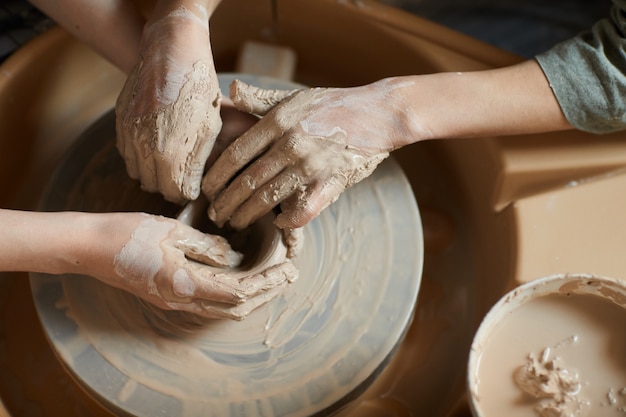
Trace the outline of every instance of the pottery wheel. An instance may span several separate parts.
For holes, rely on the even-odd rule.
[[[405,175],[394,159],[388,159],[367,179],[352,187],[304,229],[304,247],[295,262],[301,275],[281,296],[257,310],[242,321],[204,319],[187,314],[150,309],[134,296],[86,276],[31,274],[33,297],[45,332],[58,358],[71,375],[100,403],[118,415],[147,416],[165,415],[188,416],[299,416],[332,413],[364,391],[392,357],[412,319],[420,283],[423,255],[422,232],[417,205]],[[43,198],[42,210],[137,211],[174,216],[181,208],[166,202],[158,195],[142,192],[137,183],[127,177],[124,164],[116,149],[114,114],[112,110],[87,130],[72,147],[56,171]],[[289,83],[239,75],[242,80],[261,87],[294,88]],[[226,93],[232,75],[221,75],[220,83]]]

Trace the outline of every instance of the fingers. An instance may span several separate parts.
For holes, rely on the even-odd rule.
[[[178,250],[166,257],[167,265],[154,279],[148,292],[143,287],[131,289],[135,294],[163,308],[193,312],[210,318],[223,318],[242,319],[250,312],[274,298],[290,283],[298,278],[298,270],[289,258],[268,267],[258,266],[249,271],[223,266],[240,263],[241,255],[231,251],[227,241],[219,236],[206,235],[196,230],[185,227],[174,229],[174,233],[183,234],[189,238],[175,240],[174,245]],[[196,260],[214,265],[208,265],[192,261]],[[236,261],[227,258],[232,256],[236,257]],[[185,261],[184,255],[191,260]]]
[[[303,226],[319,215],[321,211],[337,199],[346,188],[345,179],[339,175],[329,179],[318,175],[313,183],[308,183],[298,167],[289,167],[278,173],[274,171],[283,168],[281,164],[273,168],[270,162],[275,158],[269,154],[258,160],[235,179],[225,191],[210,205],[208,213],[210,219],[220,226],[227,222],[235,229],[240,230],[247,227],[266,214],[280,203],[282,211],[274,222],[278,228],[298,228]]]
[[[214,268],[189,262],[185,268],[192,277],[195,284],[193,298],[235,305],[244,303],[251,298],[261,295],[270,289],[275,287],[285,281],[290,282],[295,281],[298,277],[298,270],[292,262],[288,260],[287,261],[273,265],[261,271],[243,271],[234,269],[218,271]]]
[[[167,200],[178,202],[181,198],[192,201],[198,198],[201,188],[201,183],[205,165],[215,142],[216,131],[205,129],[201,129],[197,131],[191,131],[181,137],[171,137],[166,149],[160,154],[155,154],[159,190]]]
[[[380,163],[389,156],[389,152],[383,152],[367,158],[358,158],[364,161],[349,170],[337,172],[328,178],[319,175],[316,182],[294,198],[288,200],[281,205],[282,212],[277,217],[274,223],[278,228],[300,228],[319,215],[321,211],[337,200],[346,189],[368,177]]]
[[[222,101],[221,112],[221,116],[223,123],[206,163],[207,168],[212,166],[217,159],[230,144],[255,124],[259,121],[258,117],[238,110],[231,103],[226,105]]]
[[[261,173],[245,171],[226,189],[210,207],[208,213],[210,218],[219,225],[228,222],[234,228],[240,230],[247,227],[266,214],[281,203],[281,212],[274,222],[276,226],[282,229],[289,228],[300,228],[318,216],[320,212],[337,199],[347,187],[344,176],[338,175],[328,178],[318,175],[312,183],[308,182],[297,167],[289,167],[277,175],[269,169],[265,177]],[[245,186],[246,178],[270,178],[260,187]],[[265,165],[260,158],[258,167],[253,164],[249,169],[257,168],[262,171]]]
[[[316,217],[327,207],[335,201],[346,188],[346,184],[341,176],[328,179],[322,178],[311,184],[305,184],[301,176],[296,174],[294,169],[289,169],[275,178],[259,190],[244,202],[231,208],[234,212],[226,219],[233,228],[240,229],[247,227],[259,218],[266,214],[281,202],[281,212],[274,222],[277,227],[283,229],[296,229],[304,226]],[[229,198],[228,191],[223,194],[225,199]],[[229,213],[222,213],[226,217]],[[210,215],[214,214],[209,210]]]
[[[238,110],[257,115],[262,116],[266,114],[281,101],[299,91],[298,89],[290,90],[272,90],[262,89],[245,83],[237,79],[230,84],[230,96],[235,106]]]
[[[117,146],[125,161],[129,176],[140,181],[143,189],[149,192],[160,192],[169,201],[178,202],[196,199],[200,193],[200,186],[206,160],[211,152],[218,131],[221,125],[219,115],[213,118],[212,124],[197,122],[187,131],[177,133],[163,124],[159,115],[150,115],[133,120],[132,125],[128,126],[131,122],[119,122]]]
[[[191,199],[182,192],[182,184],[183,178],[181,172],[182,168],[174,166],[169,161],[165,161],[156,155],[144,161],[145,166],[155,165],[155,170],[151,178],[149,170],[141,179],[143,189],[153,192],[160,192],[166,200],[176,203],[182,203],[187,199]],[[153,189],[148,189],[146,184],[155,184]],[[148,161],[153,160],[152,164]]]
[[[262,119],[257,125],[252,127],[232,143],[219,157],[204,176],[202,187],[203,193],[211,200],[226,187],[228,180],[252,160],[258,156],[276,140],[282,136],[280,125],[272,120]],[[237,110],[253,114],[264,115],[276,105],[299,90],[264,90],[244,83],[236,79],[231,85],[231,98]]]
[[[122,127],[122,131],[118,131],[118,147],[124,158],[128,174],[131,178],[139,180],[143,189],[149,192],[158,192],[157,167],[155,161],[152,157],[152,154],[157,145],[155,141],[150,138],[148,130],[143,127],[147,124],[145,118],[138,118],[133,120],[131,126]],[[128,121],[123,124],[130,124]]]
[[[287,261],[273,266],[260,273],[251,275],[237,280],[240,286],[238,296],[231,300],[224,296],[216,297],[215,292],[215,285],[208,285],[195,290],[196,300],[192,303],[186,304],[178,302],[167,304],[170,308],[190,311],[208,318],[242,320],[253,311],[280,295],[287,286],[298,278],[297,268],[291,262]],[[225,279],[225,276],[217,276],[214,278],[227,288],[230,279]]]
[[[250,198],[238,207],[235,206],[236,210],[230,217],[229,222],[232,227],[238,230],[245,228],[270,211],[277,205],[305,187],[302,183],[302,178],[289,168],[263,187]]]
[[[231,249],[226,239],[220,236],[211,235],[198,232],[191,237],[176,241],[175,246],[183,252],[186,257],[201,263],[212,266],[233,268],[239,265],[243,258],[242,254]]]
[[[244,302],[253,297],[261,295],[270,289],[284,282],[293,282],[298,279],[299,274],[297,269],[291,261],[286,261],[281,263],[271,266],[261,272],[249,275],[239,279],[236,291],[239,304]]]
[[[303,192],[295,195],[281,204],[281,212],[276,218],[274,223],[278,228],[285,229],[296,229],[301,228],[315,218],[327,207],[335,201],[346,188],[343,182],[334,179],[327,182],[322,181],[310,186]]]
[[[345,189],[345,183],[331,179],[327,181],[321,181],[306,185],[299,184],[291,188],[279,189],[283,186],[278,178],[277,182],[268,185],[266,190],[260,191],[239,207],[231,216],[229,222],[234,229],[244,229],[269,212],[280,202],[281,212],[274,221],[275,226],[282,229],[297,229],[305,225],[315,218],[327,207],[336,200]],[[272,201],[268,194],[275,197],[277,201]]]
[[[284,169],[285,160],[284,156],[281,152],[276,151],[277,147],[273,147],[243,172],[233,179],[225,191],[220,194],[210,206],[209,211],[209,218],[219,225],[223,225],[231,216],[236,209],[258,191],[263,190],[263,186],[270,180],[278,176]],[[282,196],[281,200],[275,192],[273,196],[274,203],[272,207],[288,196],[286,195]],[[289,175],[285,175],[283,182],[289,181]]]
[[[240,305],[249,302],[253,299],[259,297],[264,298],[266,293],[272,289],[285,283],[292,282],[298,278],[298,270],[290,260],[271,266],[263,271],[256,273],[249,273],[238,271],[233,271],[215,274],[211,272],[206,275],[201,268],[193,267],[196,284],[194,298],[201,300],[203,304],[213,305],[220,303],[234,305]]]
[[[194,312],[203,316],[214,319],[216,318],[223,319],[242,320],[246,317],[253,311],[280,295],[288,283],[284,282],[279,285],[269,290],[261,297],[256,297],[243,304],[233,306],[231,305],[226,305],[205,300],[202,301],[198,310]]]
[[[175,179],[175,174],[169,161],[163,155],[163,140],[164,132],[160,132],[157,120],[157,115],[151,114],[146,116],[126,120],[122,115],[118,115],[116,124],[117,136],[117,147],[125,162],[127,172],[130,177],[139,181],[143,190],[150,192],[161,192],[168,201],[180,202],[183,198],[179,185]],[[195,180],[199,183],[200,177]]]
[[[178,169],[173,166],[174,161],[167,160],[163,155],[162,133],[154,121],[154,116],[150,115],[140,119],[132,128],[130,138],[125,139],[125,150],[130,154],[126,159],[128,175],[140,181],[142,189],[149,192],[160,192],[167,201],[180,202],[185,199],[181,192],[180,185],[182,178],[179,173],[178,180],[176,175]]]
[[[262,153],[276,138],[281,136],[279,127],[263,119],[232,143],[219,157],[207,172],[202,181],[202,190],[209,200],[213,200],[215,196],[225,188],[230,178],[231,178],[253,159]]]

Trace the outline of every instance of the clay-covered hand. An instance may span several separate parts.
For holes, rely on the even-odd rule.
[[[211,51],[207,11],[199,2],[190,8],[179,6],[148,21],[142,34],[140,60],[129,76],[118,98],[116,105],[117,146],[125,161],[128,173],[133,179],[139,179],[143,188],[148,191],[162,193],[166,199],[176,202],[196,199],[200,192],[200,184],[206,161],[210,153],[217,135],[221,128],[220,109],[221,96]]]
[[[85,262],[92,270],[84,271],[108,284],[125,290],[163,309],[193,312],[204,317],[242,319],[253,310],[280,294],[283,288],[298,275],[295,267],[289,260],[271,265],[261,272],[251,273],[237,268],[242,255],[232,250],[227,241],[220,236],[205,234],[174,219],[140,213],[105,214],[111,234],[107,240],[110,252],[115,254],[111,262],[105,260],[101,267],[95,268],[98,262]]]
[[[261,120],[226,149],[203,177],[202,191],[211,202],[209,217],[218,224],[228,223],[235,228],[244,228],[280,203],[282,211],[274,221],[280,228],[296,228],[305,225],[336,199],[347,188],[370,175],[378,164],[385,159],[394,148],[393,136],[400,134],[401,125],[393,119],[391,110],[385,110],[386,96],[394,90],[381,82],[362,87],[346,88],[317,88],[288,91],[262,90],[236,80],[231,86],[231,97],[238,109],[262,116]]]
[[[241,111],[234,107],[234,103],[227,97],[223,97],[220,113],[222,121],[222,127],[216,139],[209,157],[206,162],[206,169],[212,166],[222,152],[235,140],[244,133],[251,127],[258,122],[259,118],[246,112]]]

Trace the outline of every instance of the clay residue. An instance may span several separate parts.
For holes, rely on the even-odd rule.
[[[283,234],[283,240],[287,248],[287,252],[286,256],[290,259],[294,258],[301,252],[304,241],[304,236],[303,229],[299,228],[293,229],[287,228],[285,229],[281,229]]]
[[[230,85],[230,96],[233,102],[240,110],[259,115],[264,115],[275,106],[286,98],[298,91],[297,89],[291,90],[269,90],[258,88],[258,87],[246,84],[236,78]]]
[[[545,348],[539,357],[533,354],[529,354],[525,363],[516,370],[514,377],[516,385],[523,391],[533,397],[538,403],[534,409],[538,417],[576,417],[588,415],[592,402],[581,393],[584,386],[589,386],[589,381],[582,380],[577,370],[569,366],[559,357],[553,354],[554,350],[568,342],[576,343],[578,337],[574,336],[552,348]],[[615,412],[626,414],[626,387],[622,388],[610,388],[606,394],[606,399],[598,404],[606,412]]]
[[[160,243],[174,226],[170,223],[157,220],[146,216],[146,218],[137,228],[133,233],[131,239],[114,258],[114,268],[116,273],[122,281],[119,285],[123,285],[123,280],[140,284],[145,281],[145,285],[147,285],[146,292],[155,295],[159,294],[154,279],[157,274],[163,265],[162,254]],[[140,253],[145,262],[137,262]]]
[[[558,357],[551,356],[551,348],[544,349],[539,357],[532,353],[528,355],[526,362],[515,371],[515,381],[518,387],[528,394],[537,399],[538,403],[535,410],[539,417],[570,417],[581,416],[583,411],[589,402],[580,395],[582,384],[577,370],[569,367]]]

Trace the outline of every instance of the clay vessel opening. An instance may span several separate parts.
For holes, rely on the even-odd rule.
[[[283,248],[281,231],[274,225],[275,213],[270,213],[261,218],[247,228],[239,231],[231,228],[227,225],[221,228],[209,219],[207,215],[208,202],[203,196],[196,200],[187,204],[181,211],[177,217],[179,221],[205,233],[222,236],[227,239],[232,248],[244,255],[241,264],[235,269],[243,271],[251,271],[261,267],[270,259],[274,258]]]

